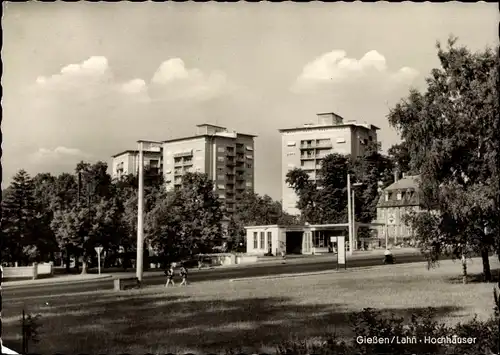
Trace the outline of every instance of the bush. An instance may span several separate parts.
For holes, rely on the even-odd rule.
[[[479,354],[499,354],[499,321],[499,313],[500,303],[499,294],[494,290],[495,304],[495,313],[488,321],[482,322],[475,318],[471,321],[451,327],[433,320],[433,310],[430,308],[420,314],[413,314],[409,322],[405,324],[404,319],[393,316],[384,317],[371,308],[367,308],[351,316],[350,322],[355,338],[347,343],[335,334],[325,338],[321,341],[292,341],[281,344],[277,347],[276,353],[282,355],[297,355],[318,354],[323,355],[346,354],[441,354],[445,355],[458,354],[474,355]],[[460,343],[459,339],[476,339],[473,343]],[[385,341],[368,343],[366,339],[381,339]],[[440,344],[437,339],[448,341]]]

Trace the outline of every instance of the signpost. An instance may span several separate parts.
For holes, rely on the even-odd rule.
[[[102,245],[101,247],[95,247],[95,250],[97,254],[98,258],[98,273],[100,276],[101,272],[101,253],[103,249]]]
[[[338,236],[334,237],[330,237],[331,242],[337,242],[337,271],[341,265],[342,266],[346,269],[346,253],[345,240],[345,236]]]

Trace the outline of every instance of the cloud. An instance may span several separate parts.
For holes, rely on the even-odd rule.
[[[347,53],[342,50],[334,50],[326,53],[306,64],[291,88],[291,92],[301,93],[313,91],[323,86],[330,86],[357,83],[367,80],[371,80],[375,79],[379,81],[379,86],[389,85],[402,82],[410,82],[418,76],[418,72],[414,69],[405,67],[395,72],[391,72],[388,67],[385,57],[375,50],[368,51],[360,60],[347,57]]]
[[[112,76],[109,67],[107,58],[102,56],[93,56],[88,59],[78,64],[70,64],[62,68],[59,73],[48,77],[40,76],[36,79],[36,84],[45,89],[69,89],[75,86],[103,83],[111,79]]]
[[[59,161],[77,161],[80,159],[89,158],[91,155],[80,150],[76,148],[69,148],[60,146],[53,149],[41,148],[36,151],[32,156],[33,160],[37,163],[45,163]]]
[[[137,78],[124,82],[120,82],[115,79],[106,57],[100,56],[93,56],[78,64],[70,64],[63,67],[59,73],[48,77],[40,76],[36,79],[35,91],[42,92],[42,98],[55,91],[60,95],[68,94],[73,101],[76,97],[81,101],[87,101],[112,95],[123,95],[119,99],[130,100],[131,95],[136,95],[139,100],[144,102],[157,101],[204,101],[216,98],[232,91],[236,86],[230,83],[223,72],[214,71],[207,74],[197,68],[187,69],[182,59],[178,58],[169,59],[160,64],[149,82],[141,78]]]
[[[223,95],[231,91],[235,86],[228,81],[224,73],[216,71],[211,72],[207,75],[197,68],[187,69],[182,59],[178,58],[173,58],[163,62],[154,74],[151,80],[152,94],[152,99],[181,100],[188,100],[193,99],[205,101]]]

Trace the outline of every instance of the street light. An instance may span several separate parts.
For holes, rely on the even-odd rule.
[[[160,142],[157,142],[140,140],[136,143],[138,143],[139,152],[138,167],[138,212],[137,235],[136,272],[136,276],[139,282],[141,282],[143,278],[143,262],[144,252],[144,228],[143,224],[144,218],[144,152],[143,154],[144,147],[144,143],[148,144],[150,149],[152,148],[160,150],[161,144]]]
[[[363,185],[363,183],[354,183],[351,185],[352,199],[352,232],[353,246],[355,242],[356,244],[357,242],[357,230],[356,225],[355,206],[355,187],[358,187]],[[357,249],[357,245],[356,247],[353,249]]]

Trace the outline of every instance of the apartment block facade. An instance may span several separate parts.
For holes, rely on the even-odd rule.
[[[206,173],[214,183],[215,191],[223,202],[228,213],[234,212],[235,206],[242,197],[242,193],[246,191],[253,192],[255,179],[254,174],[254,135],[232,132],[223,127],[207,124],[197,125],[197,134],[193,136],[163,141],[163,171],[167,189],[174,189],[180,187],[183,175],[187,172],[193,172]]]
[[[316,124],[306,124],[302,127],[294,128],[280,129],[282,140],[282,197],[283,207],[286,212],[295,215],[301,214],[296,207],[298,198],[294,191],[286,182],[286,176],[289,171],[295,168],[304,169],[309,175],[311,180],[317,180],[322,161],[328,154],[337,153],[356,157],[363,154],[366,146],[371,142],[377,142],[377,133],[378,127],[370,124],[353,121],[346,121],[340,116],[334,113],[318,113]]]
[[[127,150],[112,156],[112,177],[116,179],[129,174],[137,175],[139,167],[139,150]],[[144,166],[148,166],[152,169],[159,173],[162,173],[163,165],[162,161],[163,157],[162,149],[160,148],[151,147],[143,150],[144,160]]]

